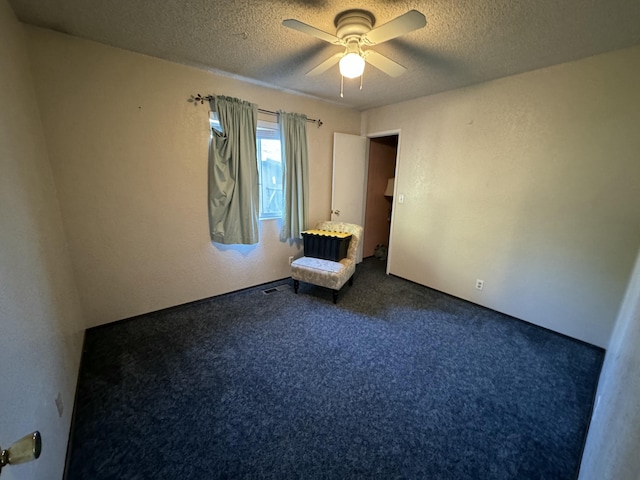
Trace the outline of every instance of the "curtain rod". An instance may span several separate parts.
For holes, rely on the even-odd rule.
[[[195,102],[200,102],[200,104],[204,104],[205,101],[210,101],[215,99],[215,95],[209,95],[203,96],[199,93],[195,96],[192,95],[192,100],[195,104]],[[258,112],[271,115],[277,116],[278,112],[258,108]],[[307,118],[307,122],[316,123],[319,129],[324,123],[319,119],[315,119]]]

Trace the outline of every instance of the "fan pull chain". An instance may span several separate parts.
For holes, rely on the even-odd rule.
[[[340,93],[340,97],[343,98],[343,94],[344,80],[344,76],[341,75],[341,82]]]
[[[363,89],[363,80],[364,72],[363,72],[360,77],[360,91],[364,90]]]

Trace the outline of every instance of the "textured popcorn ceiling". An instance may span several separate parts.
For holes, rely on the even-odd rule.
[[[8,0],[19,19],[24,22],[168,60],[210,68],[284,89],[292,90],[362,110],[430,94],[640,44],[640,0],[461,0],[401,1],[301,0],[262,1],[254,0],[88,0]],[[335,34],[334,19],[339,12],[352,8],[364,8],[372,12],[380,25],[412,9],[420,10],[428,18],[426,27],[373,48],[407,67],[409,71],[397,78],[390,78],[368,65],[365,71],[363,92],[358,90],[359,80],[345,80],[345,97],[339,98],[340,77],[337,65],[318,77],[306,77],[305,73],[341,48],[281,26],[282,19],[294,18]],[[199,93],[225,93],[212,91],[204,84]]]

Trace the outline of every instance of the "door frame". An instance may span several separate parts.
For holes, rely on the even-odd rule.
[[[399,169],[399,162],[401,147],[401,129],[394,129],[392,130],[388,130],[370,133],[366,133],[367,142],[367,146],[365,168],[365,178],[368,178],[369,168],[370,143],[371,139],[382,137],[398,135],[398,142],[396,150],[395,173],[395,177],[397,180]],[[398,182],[394,182],[394,194],[392,202],[392,206],[390,227],[389,242],[387,254],[386,274],[390,274],[390,268],[392,259],[394,227],[394,220],[396,208],[396,194]],[[365,183],[364,190],[364,195],[366,196],[367,185]],[[364,213],[366,216],[366,201],[365,203]]]

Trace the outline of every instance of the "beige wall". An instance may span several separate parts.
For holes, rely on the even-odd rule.
[[[14,441],[35,430],[39,430],[43,438],[43,451],[39,460],[27,464],[7,467],[3,470],[2,479],[54,479],[62,476],[82,343],[82,316],[64,236],[58,204],[28,62],[25,33],[5,0],[0,0],[0,95],[2,106],[0,110],[0,444],[5,449]],[[59,391],[64,404],[62,419],[58,415],[54,401]]]
[[[261,222],[261,244],[249,247],[218,246],[209,241],[207,211],[208,107],[187,102],[192,93],[232,95],[258,104],[260,108],[304,113],[325,123],[320,129],[309,123],[311,223],[328,218],[330,209],[333,132],[358,133],[360,116],[359,112],[253,85],[194,68],[156,59],[49,31],[28,27],[30,53],[38,100],[76,276],[88,327],[290,276],[288,256],[300,254],[297,246],[278,241],[279,223],[274,220]]]
[[[391,273],[603,347],[607,344],[640,240],[640,161],[640,135],[636,134],[640,120],[640,51],[637,47],[365,112],[362,117],[364,133],[401,129],[396,191],[405,196],[405,204],[395,202],[390,271]],[[475,290],[475,279],[485,280],[484,291]]]
[[[640,411],[638,404],[640,397],[640,377],[637,372],[640,361],[640,275],[640,251],[639,251],[634,269],[608,348],[599,383],[594,412],[590,424],[579,476],[580,480],[599,480],[604,479],[627,480],[638,480],[640,476]]]

